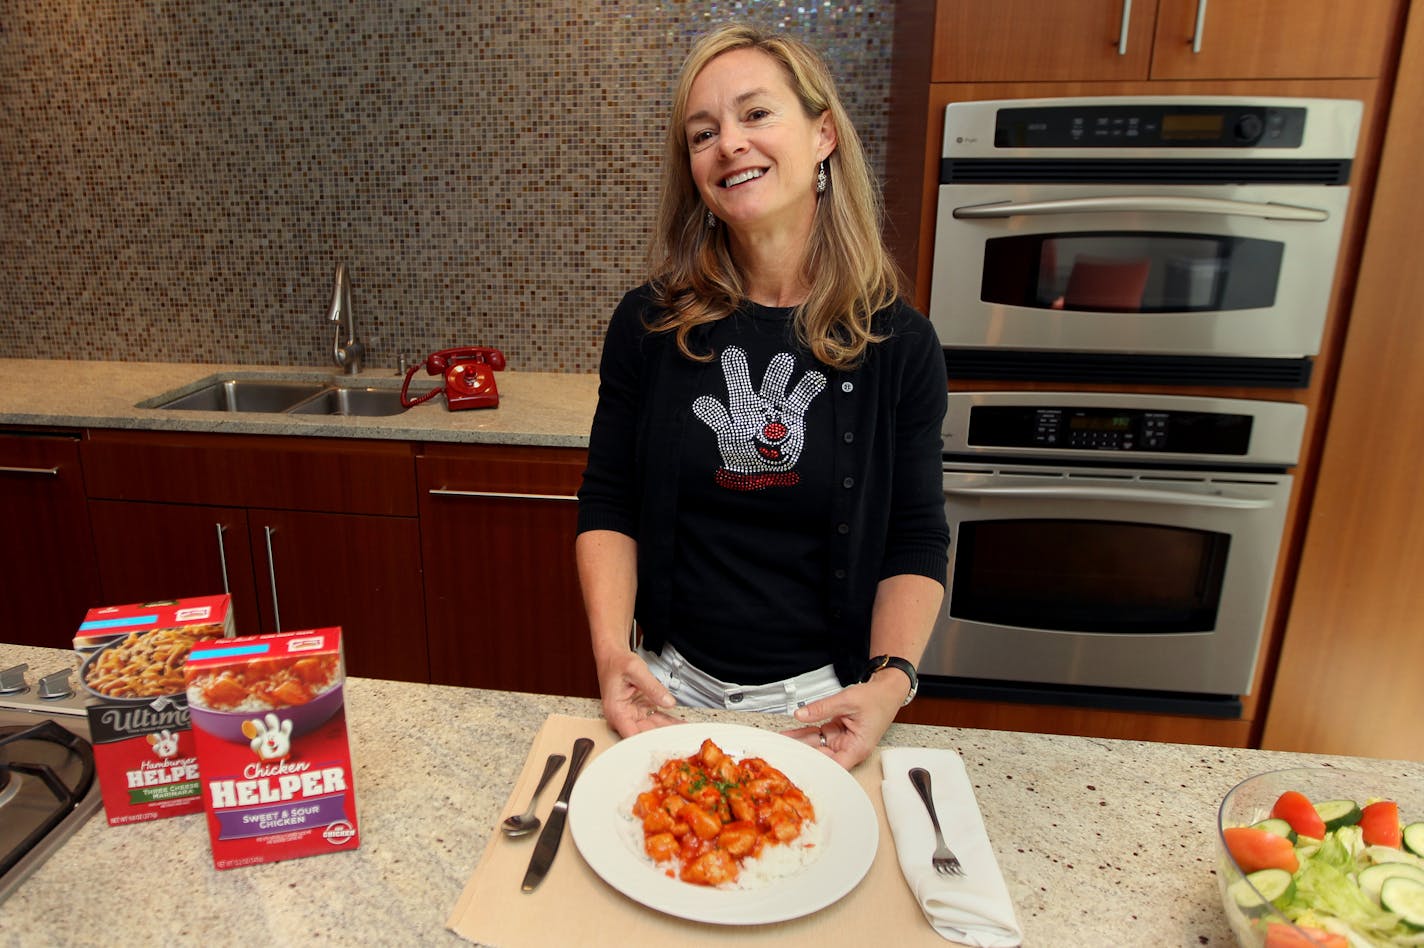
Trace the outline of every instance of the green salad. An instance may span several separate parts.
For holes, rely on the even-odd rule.
[[[1245,876],[1227,888],[1228,897],[1254,927],[1262,927],[1266,948],[1364,948],[1368,946],[1424,946],[1424,823],[1402,824],[1395,803],[1375,800],[1362,808],[1349,800],[1312,804],[1302,795],[1292,791],[1281,796],[1268,819],[1248,827],[1234,827],[1223,830],[1228,851]],[[1266,908],[1267,902],[1295,924],[1295,928],[1283,924]]]

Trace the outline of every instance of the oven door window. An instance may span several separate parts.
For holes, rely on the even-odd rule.
[[[1096,231],[1071,233],[1026,234],[986,240],[980,298],[988,303],[1052,310],[1140,313],[1220,312],[1273,307],[1281,273],[1284,244],[1278,241],[1213,234]]]
[[[950,611],[953,618],[1013,627],[1076,632],[1136,634],[1209,632],[1215,628],[1230,540],[1228,535],[1204,530],[1128,522],[1061,519],[1020,519],[961,522],[955,556]]]

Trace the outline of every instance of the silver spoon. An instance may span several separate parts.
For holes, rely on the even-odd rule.
[[[541,820],[535,816],[535,805],[539,795],[550,780],[567,759],[561,754],[551,754],[547,760],[543,773],[538,782],[526,812],[506,818],[501,825],[503,832],[510,837],[519,837],[535,832],[541,825]]]

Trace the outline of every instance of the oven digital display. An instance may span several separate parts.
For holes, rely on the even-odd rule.
[[[1198,113],[1192,114],[1170,113],[1163,116],[1161,126],[1161,136],[1164,141],[1173,141],[1211,139],[1220,139],[1224,128],[1225,116],[1219,113]]]
[[[1125,415],[1076,415],[1069,421],[1070,428],[1074,430],[1099,431],[1127,431],[1132,429],[1132,418]]]

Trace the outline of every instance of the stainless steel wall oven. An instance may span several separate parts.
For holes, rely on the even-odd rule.
[[[1109,97],[950,103],[946,110],[929,314],[950,354],[955,376],[1305,386],[1326,320],[1362,107],[1355,100]]]
[[[1239,713],[1239,698],[1251,689],[1292,483],[1287,470],[1298,458],[1306,411],[1302,405],[1251,400],[1091,393],[953,392],[945,426],[944,495],[951,531],[951,567],[945,605],[921,667],[932,692],[951,693],[973,681],[1022,691],[1078,688],[1102,705],[1130,696],[1136,708],[1171,707],[1226,716]]]

